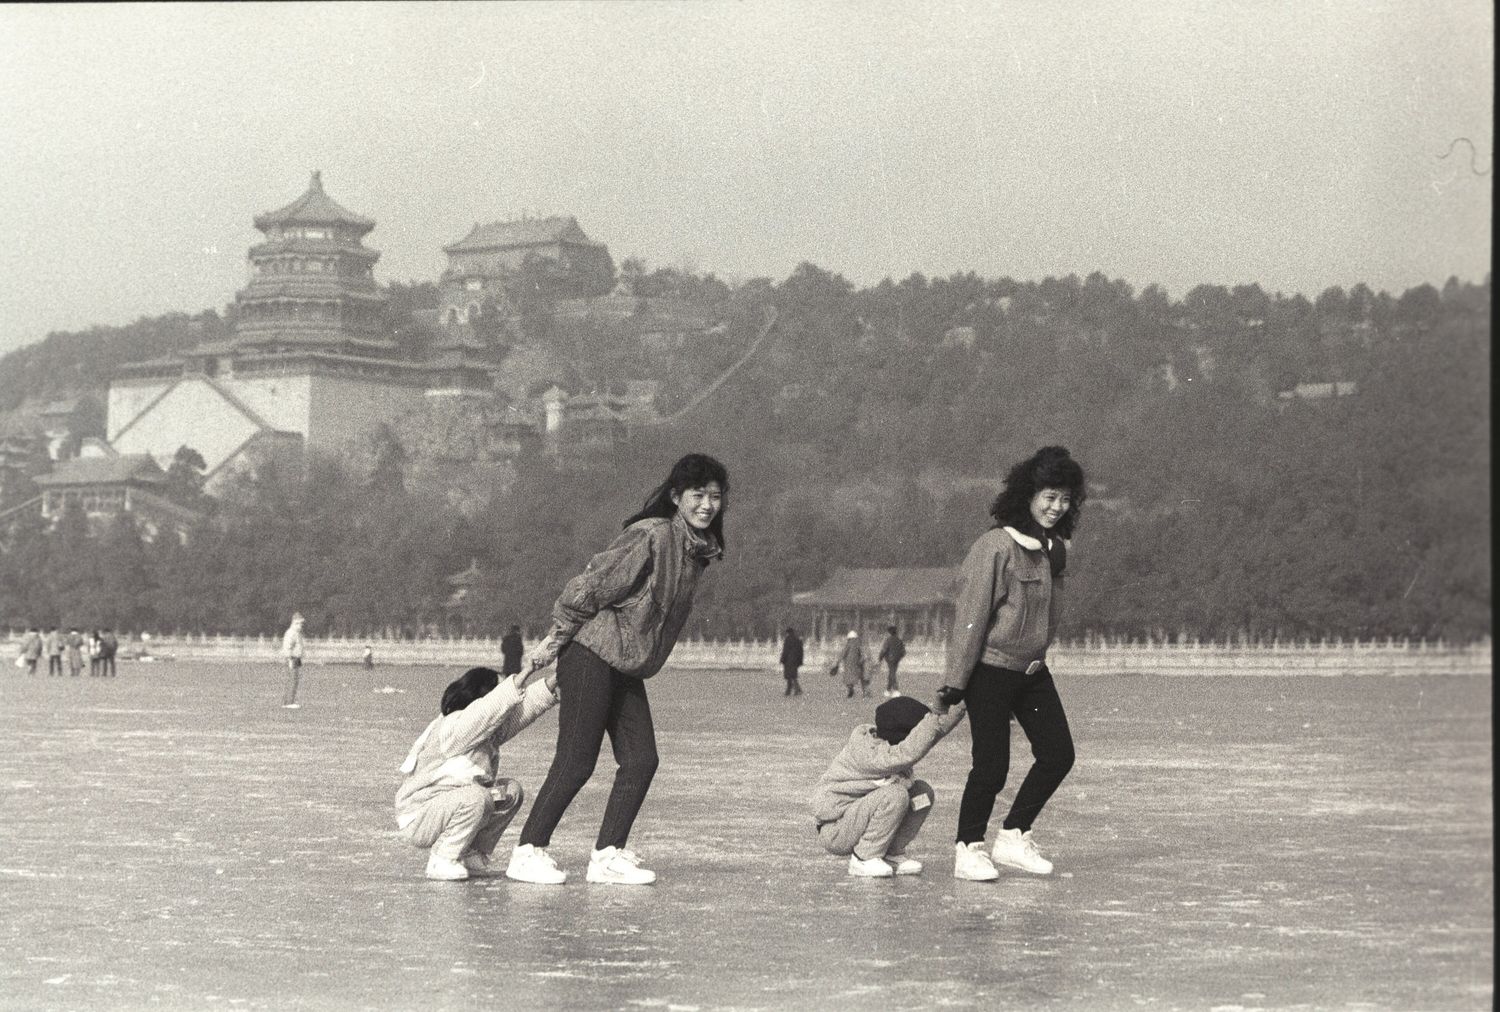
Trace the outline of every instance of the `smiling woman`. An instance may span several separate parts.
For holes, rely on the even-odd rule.
[[[611,546],[590,561],[584,572],[569,582],[556,602],[551,630],[528,658],[522,678],[556,660],[561,700],[556,753],[505,873],[515,881],[561,885],[567,878],[546,850],[560,818],[593,773],[606,731],[619,766],[587,872],[588,882],[647,885],[657,878],[625,844],[658,765],[653,723],[644,682],[664,665],[690,612],[700,575],[710,562],[723,556],[723,512],[729,488],[727,469],[712,457],[692,453],[677,461],[666,480],[653,491]]]
[[[1059,617],[1068,543],[1086,495],[1083,470],[1064,447],[1048,446],[1011,468],[991,509],[996,527],[976,540],[963,563],[945,683],[938,696],[946,703],[967,702],[971,721],[972,760],[959,812],[954,871],[955,878],[985,882],[997,878],[996,863],[1044,876],[1054,869],[1032,843],[1031,825],[1071,768],[1075,750],[1064,710],[1046,662]],[[1008,776],[1011,719],[1023,728],[1035,758],[997,835],[992,854],[986,854],[983,841],[994,804]]]

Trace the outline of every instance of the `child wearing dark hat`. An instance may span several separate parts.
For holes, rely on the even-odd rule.
[[[491,853],[520,807],[525,795],[517,780],[497,777],[499,746],[520,732],[557,702],[555,672],[526,686],[524,674],[502,679],[492,668],[474,667],[446,687],[441,700],[440,713],[417,738],[400,770],[405,775],[395,797],[397,824],[414,847],[431,848],[425,874],[431,879],[462,880],[487,871]]]
[[[885,877],[920,874],[922,863],[905,855],[907,847],[917,835],[931,809],[934,793],[930,785],[913,777],[913,766],[961,721],[965,711],[961,705],[951,710],[939,700],[935,711],[909,696],[897,696],[877,706],[874,724],[859,724],[819,781],[811,802],[819,840],[830,853],[849,856],[848,874],[863,877]]]

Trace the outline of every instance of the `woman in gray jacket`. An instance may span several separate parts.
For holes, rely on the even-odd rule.
[[[522,678],[557,659],[557,680],[561,696],[556,753],[507,867],[508,878],[542,884],[562,884],[567,876],[546,852],[552,833],[575,796],[592,775],[606,732],[619,765],[586,875],[589,883],[650,884],[656,877],[625,844],[658,765],[653,725],[644,682],[664,665],[686,621],[702,571],[723,553],[723,509],[729,486],[726,468],[711,456],[691,454],[680,459],[610,547],[590,560],[584,572],[568,583],[554,606],[552,628],[527,659]]]
[[[996,525],[974,542],[964,562],[941,699],[950,704],[965,700],[971,722],[972,764],[959,809],[954,876],[968,881],[997,879],[996,863],[1035,874],[1049,874],[1054,866],[1039,854],[1031,838],[1032,823],[1074,764],[1074,747],[1066,716],[1045,658],[1060,616],[1068,544],[1085,496],[1083,471],[1064,447],[1044,447],[1012,468],[990,510]],[[992,855],[986,855],[983,842],[994,804],[1008,776],[1012,717],[1029,739],[1035,761],[1022,783],[997,835]]]

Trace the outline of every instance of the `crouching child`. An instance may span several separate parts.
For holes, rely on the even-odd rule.
[[[415,847],[431,850],[425,871],[428,879],[459,880],[487,872],[491,853],[520,808],[525,795],[517,780],[497,777],[499,747],[557,703],[555,671],[527,686],[523,673],[502,680],[492,668],[475,667],[447,686],[440,701],[441,716],[433,720],[416,740],[400,769],[404,777],[394,797],[398,827]]]
[[[951,710],[939,701],[936,713],[912,697],[897,696],[876,707],[874,724],[860,724],[819,781],[811,805],[820,842],[833,855],[849,855],[848,874],[874,878],[920,874],[923,865],[905,853],[930,813],[935,792],[926,782],[914,778],[913,766],[961,721],[965,711],[961,705]]]

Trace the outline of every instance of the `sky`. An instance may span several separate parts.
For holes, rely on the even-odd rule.
[[[0,354],[55,331],[127,323],[145,315],[223,307],[246,282],[253,215],[294,201],[318,168],[330,197],[378,223],[365,242],[379,250],[378,281],[436,280],[446,263],[441,249],[480,222],[567,213],[614,255],[741,279],[783,279],[804,259],[867,286],[887,277],[967,271],[1020,280],[1096,272],[1180,296],[1196,284],[1252,284],[1291,294],[1362,282],[1395,294],[1420,283],[1484,279],[1491,256],[1494,13],[1489,2],[1291,2],[857,3],[704,3],[0,5]]]

